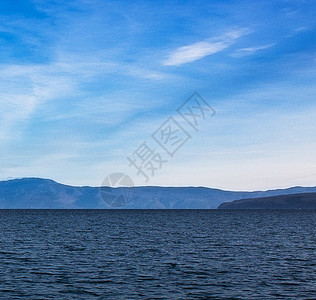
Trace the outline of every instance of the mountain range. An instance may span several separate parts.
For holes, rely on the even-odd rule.
[[[221,204],[218,208],[221,209],[316,209],[316,193],[302,193],[300,194],[295,194],[283,195],[268,197],[256,198],[237,200],[230,202],[226,202]]]
[[[292,187],[292,188],[250,192],[244,191],[228,191],[217,189],[202,187],[163,187],[151,186],[127,188],[123,187],[114,188],[108,187],[92,187],[86,186],[78,187],[61,184],[49,179],[35,178],[23,178],[4,181],[0,181],[0,208],[5,209],[23,209],[27,208],[42,209],[115,209],[119,208],[128,209],[216,209],[217,207],[224,208],[224,202],[231,202],[237,200],[252,199],[252,201],[257,198],[297,194],[316,193],[316,187]]]

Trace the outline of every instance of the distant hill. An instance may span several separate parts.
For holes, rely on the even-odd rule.
[[[0,181],[0,208],[31,208],[82,209],[114,209],[118,208],[131,209],[215,209],[224,202],[232,201],[242,199],[274,196],[303,193],[311,193],[316,192],[316,187],[295,187],[287,189],[282,189],[266,191],[248,192],[243,191],[239,192],[201,187],[151,187],[118,188],[112,189],[109,187],[87,187],[89,186],[78,187],[70,186],[58,183],[52,180],[37,178],[25,178],[5,181]],[[113,203],[111,196],[114,194],[120,194],[125,195],[126,191],[132,192],[132,197],[127,198],[127,205],[121,205],[116,199]]]
[[[238,200],[231,202],[222,203],[217,209],[316,209],[316,193],[304,193],[302,194],[297,194],[274,196],[272,197],[254,198]]]

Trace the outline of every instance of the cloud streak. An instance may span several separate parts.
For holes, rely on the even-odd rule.
[[[240,57],[244,56],[251,55],[259,51],[267,49],[272,47],[276,45],[275,43],[270,43],[272,44],[269,44],[258,46],[243,48],[239,49],[233,54],[231,55],[234,57]]]
[[[163,63],[164,66],[178,66],[184,64],[190,63],[201,59],[205,57],[222,51],[229,47],[238,39],[249,32],[249,30],[242,29],[240,30],[232,31],[227,33],[222,36],[216,38],[211,41],[207,40],[189,45],[181,47],[170,53],[167,59]]]

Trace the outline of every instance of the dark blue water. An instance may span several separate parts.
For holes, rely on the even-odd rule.
[[[316,211],[247,211],[183,210],[177,211],[83,210],[0,210],[1,245],[0,252],[0,299],[7,299],[316,299],[316,294]]]

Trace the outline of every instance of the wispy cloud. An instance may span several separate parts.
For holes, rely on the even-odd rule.
[[[201,42],[190,45],[178,48],[175,52],[171,54],[167,60],[164,63],[165,66],[173,66],[180,65],[198,60],[204,57],[215,53],[223,50],[229,46],[226,43],[222,42],[213,43],[205,42]]]
[[[163,65],[168,66],[176,66],[188,63],[193,62],[202,58],[216,53],[222,51],[230,46],[238,39],[244,35],[249,33],[249,30],[243,29],[232,31],[218,37],[211,40],[209,39],[204,41],[181,47],[172,52],[168,57],[163,63]]]
[[[16,137],[18,131],[17,126],[22,129],[21,124],[25,124],[40,107],[42,109],[41,114],[45,111],[41,107],[47,102],[54,102],[60,99],[76,97],[76,104],[84,98],[89,102],[89,109],[83,109],[73,112],[67,111],[65,118],[70,118],[77,115],[79,111],[81,116],[83,114],[88,118],[92,116],[95,117],[96,113],[100,114],[100,118],[107,124],[111,121],[115,125],[123,119],[118,117],[118,112],[124,118],[139,110],[139,106],[135,101],[124,103],[109,104],[108,107],[112,112],[107,111],[107,122],[104,121],[104,104],[107,100],[108,95],[104,95],[99,99],[103,99],[102,110],[99,108],[93,112],[91,109],[91,103],[100,102],[95,100],[97,98],[89,96],[82,85],[87,82],[94,82],[101,76],[113,76],[123,78],[133,78],[133,80],[158,81],[169,78],[167,74],[148,68],[139,67],[135,64],[125,63],[114,61],[103,61],[98,57],[91,59],[84,56],[74,58],[66,54],[62,54],[54,60],[45,64],[31,64],[25,65],[21,64],[1,65],[0,74],[2,81],[0,84],[0,103],[2,107],[0,114],[0,144],[5,143],[9,140]],[[46,118],[59,120],[65,114],[59,111],[58,114],[45,116]],[[133,94],[127,94],[125,98],[133,98]],[[140,103],[140,97],[138,94],[137,98]],[[114,97],[113,92],[110,97]]]
[[[233,57],[240,57],[253,54],[257,52],[258,51],[267,49],[272,47],[275,46],[275,43],[270,43],[272,44],[269,44],[258,46],[243,48],[239,49],[232,54]]]
[[[21,128],[20,125],[26,123],[39,106],[49,100],[51,100],[74,93],[76,82],[71,78],[58,71],[56,65],[19,65],[3,66],[0,72],[0,77],[3,78],[0,88],[0,103],[2,107],[0,114],[0,143],[6,143],[8,139],[16,138],[19,132],[17,127]]]

